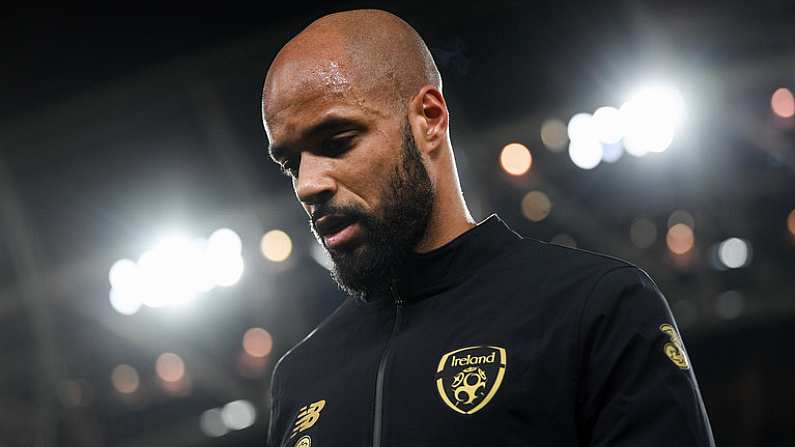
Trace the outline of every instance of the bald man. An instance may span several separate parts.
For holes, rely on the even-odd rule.
[[[413,28],[396,16],[382,11],[360,10],[328,15],[314,22],[286,44],[273,60],[264,82],[262,112],[272,158],[292,180],[295,195],[309,216],[311,230],[333,259],[332,278],[350,296],[306,338],[280,359],[273,373],[269,445],[276,446],[599,446],[710,446],[714,443],[690,362],[666,301],[646,273],[622,260],[536,241],[516,234],[496,214],[476,223],[467,209],[458,180],[441,77],[427,46]]]

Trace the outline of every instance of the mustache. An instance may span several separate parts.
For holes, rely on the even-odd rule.
[[[349,205],[340,205],[323,204],[318,205],[310,217],[310,224],[313,230],[316,231],[316,223],[322,216],[333,215],[352,220],[357,220],[366,223],[371,221],[372,217],[357,206]]]

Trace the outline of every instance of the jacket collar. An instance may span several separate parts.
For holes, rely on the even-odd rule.
[[[444,245],[429,252],[412,254],[404,265],[393,288],[403,301],[418,301],[453,287],[466,280],[481,267],[501,253],[510,244],[522,238],[507,226],[497,214],[492,214],[475,226]],[[393,298],[385,301],[391,302]]]

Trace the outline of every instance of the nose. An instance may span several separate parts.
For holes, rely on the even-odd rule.
[[[336,192],[336,182],[332,176],[328,158],[321,157],[313,154],[307,151],[302,154],[297,178],[294,184],[296,196],[304,205],[314,205],[328,201]]]

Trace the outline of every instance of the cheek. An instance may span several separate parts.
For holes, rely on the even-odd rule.
[[[351,186],[356,185],[359,193],[367,198],[369,203],[375,197],[376,201],[381,202],[382,195],[391,193],[389,184],[400,162],[400,147],[389,147],[381,138],[366,146],[360,146],[357,156],[351,158],[353,169],[351,177]],[[378,202],[372,204],[377,206]]]

